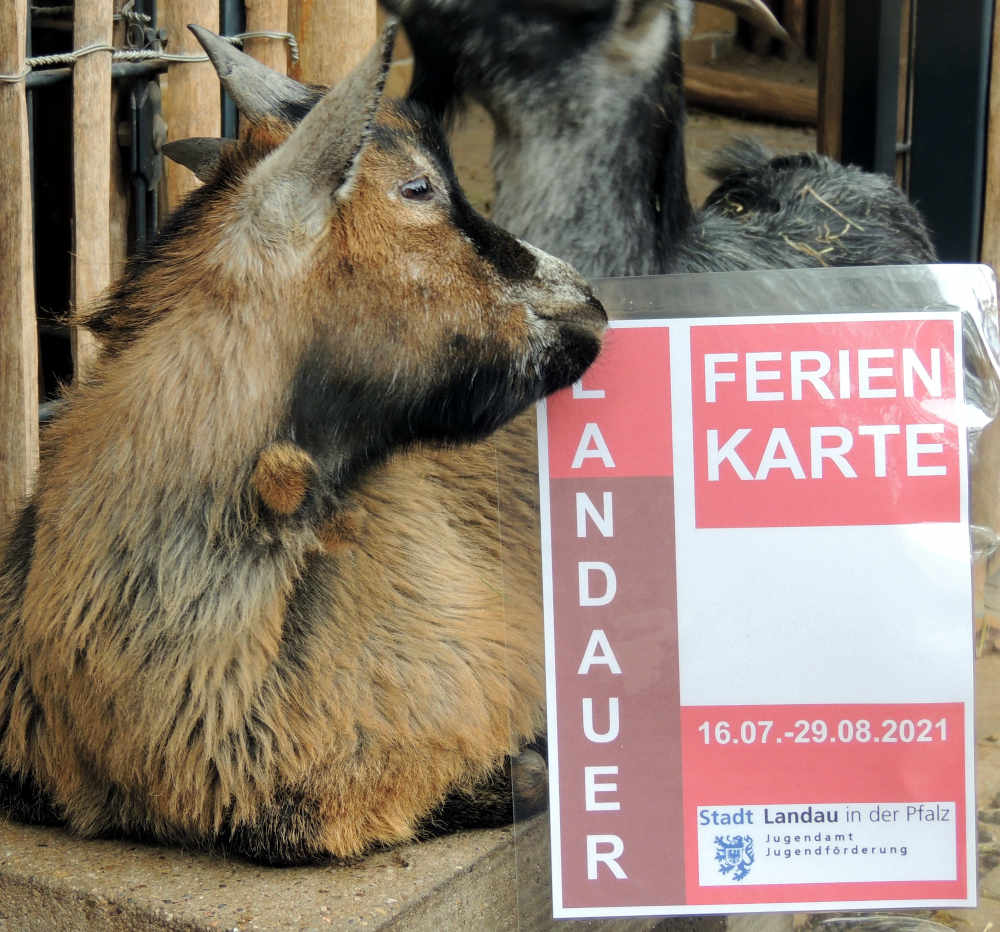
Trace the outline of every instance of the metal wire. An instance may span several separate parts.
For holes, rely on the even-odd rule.
[[[170,53],[155,50],[117,49],[105,43],[94,43],[66,53],[26,58],[24,66],[19,72],[11,74],[0,74],[0,83],[14,84],[22,82],[34,68],[41,67],[72,64],[84,56],[98,52],[111,52],[111,61],[150,61],[154,60],[179,63],[204,62],[209,60],[206,54],[192,54]],[[293,63],[299,61],[299,47],[293,33],[262,30],[241,33],[223,38],[236,45],[249,38],[264,38],[284,40],[288,43],[290,55]]]

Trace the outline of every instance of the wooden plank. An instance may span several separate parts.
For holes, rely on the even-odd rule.
[[[33,486],[38,466],[38,357],[33,274],[32,226],[28,127],[24,82],[0,83],[0,165],[0,343],[0,536]],[[27,1],[0,3],[0,74],[20,74],[25,58]]]
[[[817,151],[839,160],[842,150],[842,131],[844,84],[845,24],[844,0],[819,0],[817,38],[818,90]]]
[[[756,78],[741,74],[734,80],[733,74],[720,69],[702,66],[688,66],[685,70],[685,91],[688,102],[696,106],[799,124],[814,125],[817,120],[817,94],[814,89],[804,86]]]
[[[801,50],[805,49],[807,41],[807,24],[808,20],[806,0],[785,0],[781,13],[782,24],[788,33],[794,45]]]
[[[111,84],[111,51],[98,51],[78,58],[73,68],[73,123],[74,239],[72,293],[74,308],[83,308],[101,294],[110,282]],[[74,5],[73,36],[74,48],[82,48],[95,43],[111,46],[113,21],[113,0],[78,0]],[[86,377],[96,359],[97,345],[91,333],[75,327],[71,335],[75,378]]]
[[[160,81],[163,87],[163,110],[168,132],[168,141],[197,136],[217,137],[221,135],[221,92],[217,75],[209,62],[171,63],[166,78]],[[219,5],[217,0],[161,0],[157,7],[160,25],[168,30],[170,52],[203,55],[203,50],[186,26],[193,23],[219,32]],[[167,209],[172,211],[199,183],[194,175],[184,167],[165,159]]]
[[[244,0],[246,32],[265,31],[288,32],[288,0]],[[276,39],[246,39],[244,46],[245,51],[269,67],[282,73],[287,73],[288,62],[287,43]]]
[[[994,10],[988,108],[986,169],[980,261],[992,267],[995,273],[1000,269],[1000,15]],[[1000,472],[1000,420],[994,420],[981,432],[974,468],[971,495],[971,515],[973,523],[1000,533],[1000,489],[996,480]],[[997,649],[1000,637],[1000,556],[992,555],[984,564],[975,566],[976,625],[977,649]]]
[[[748,22],[746,23],[749,47],[754,54],[760,57],[768,57],[775,48],[775,40],[768,30]],[[763,0],[764,5],[770,9],[777,17],[782,12],[779,8],[778,0]]]
[[[130,207],[129,185],[127,167],[122,163],[129,159],[129,152],[119,145],[116,118],[123,113],[122,106],[128,104],[129,88],[126,82],[113,82],[111,108],[112,118],[109,127],[110,135],[108,141],[110,160],[109,248],[109,273],[112,280],[116,280],[124,269],[128,251]],[[117,48],[125,47],[125,23],[121,21],[114,24],[113,45]]]
[[[376,38],[377,0],[289,0],[289,24],[300,45],[300,61],[288,72],[299,81],[329,85],[337,83],[370,49]]]
[[[897,133],[896,182],[906,191],[908,184],[909,153],[906,148],[910,138],[910,116],[912,100],[911,61],[914,35],[913,24],[913,3],[909,0],[901,0],[901,18],[899,64],[899,75],[897,95],[897,112],[896,119]]]
[[[782,54],[788,61],[803,61],[806,57],[809,37],[808,32],[808,7],[807,0],[784,0],[782,7],[777,13],[789,36],[789,41],[782,46]]]
[[[1000,272],[1000,16],[994,11],[990,83],[988,109],[986,171],[982,240],[980,254],[980,261],[991,266],[995,272]]]

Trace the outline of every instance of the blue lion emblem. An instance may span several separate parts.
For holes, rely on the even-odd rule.
[[[748,835],[738,835],[734,836],[718,836],[714,839],[716,847],[715,858],[719,865],[719,871],[724,875],[732,873],[732,879],[738,881],[746,877],[754,861],[753,846],[753,838]]]

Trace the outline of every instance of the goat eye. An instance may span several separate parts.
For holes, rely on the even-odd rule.
[[[433,194],[433,188],[429,180],[426,176],[422,176],[404,183],[400,187],[400,191],[403,197],[407,199],[424,201],[430,199]]]

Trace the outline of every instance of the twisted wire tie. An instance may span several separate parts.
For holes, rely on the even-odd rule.
[[[78,59],[96,52],[111,52],[111,61],[160,61],[180,63],[203,62],[210,60],[206,54],[193,54],[171,53],[153,50],[139,50],[117,49],[105,43],[93,43],[67,53],[26,58],[24,66],[19,72],[11,74],[0,74],[0,83],[13,84],[22,82],[34,68],[75,63]],[[265,30],[241,33],[223,38],[235,45],[241,44],[244,39],[263,38],[287,41],[292,62],[297,63],[299,59],[299,47],[294,35],[290,33]]]

